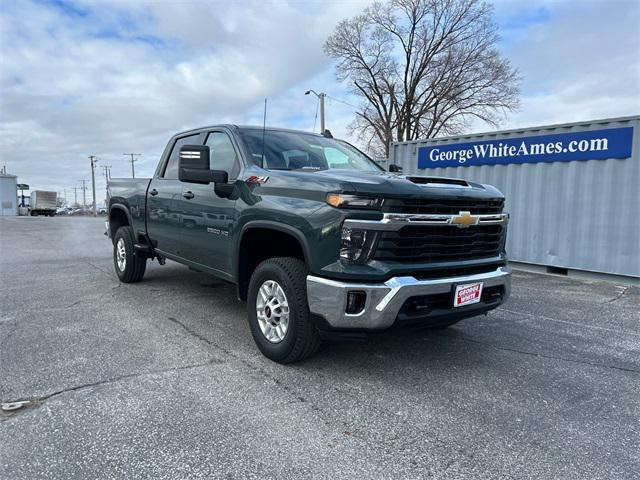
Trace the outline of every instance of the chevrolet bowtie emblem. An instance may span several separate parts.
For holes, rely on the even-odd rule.
[[[459,227],[460,228],[467,228],[473,225],[477,225],[479,221],[479,217],[472,215],[467,211],[462,211],[456,216],[452,217],[450,223]]]

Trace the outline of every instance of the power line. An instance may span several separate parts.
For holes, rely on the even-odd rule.
[[[326,95],[329,98],[333,100],[351,107],[355,109],[360,109],[360,107],[358,107],[345,101],[339,99],[332,96]]]

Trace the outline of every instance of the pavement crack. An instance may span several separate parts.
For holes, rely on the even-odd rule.
[[[178,326],[186,332],[192,336],[207,344],[207,345],[214,346],[221,349],[224,353],[228,353],[228,351],[205,337],[189,327],[187,325],[173,317],[167,317],[168,320]]]
[[[494,312],[504,312],[513,314],[526,316],[533,320],[541,320],[548,321],[570,325],[582,328],[586,328],[605,331],[620,335],[627,335],[640,336],[640,333],[626,330],[622,328],[616,329],[600,326],[566,320],[563,320],[542,315],[535,315],[531,313],[518,311],[502,307],[498,307]]]
[[[598,363],[572,359],[523,350],[500,346],[486,342],[475,340],[459,334],[458,335],[440,334],[443,336],[448,338],[455,339],[488,347],[498,350],[504,351],[542,358],[563,361],[572,363],[604,368],[633,373],[640,374],[640,371],[634,369]]]
[[[617,287],[620,289],[615,297],[604,302],[605,303],[611,303],[615,302],[624,296],[631,287],[632,286],[626,286],[622,287]]]
[[[217,349],[240,363],[254,372],[258,373],[272,382],[289,396],[293,397],[294,402],[299,403],[308,403],[308,400],[300,394],[292,387],[283,382],[270,372],[258,365],[244,358],[215,342],[208,339],[174,317],[167,317],[168,320],[202,342]],[[312,409],[321,410],[317,405],[311,404]]]
[[[43,403],[53,398],[64,394],[116,383],[125,380],[129,380],[134,378],[161,374],[203,367],[223,362],[214,358],[206,362],[150,371],[144,372],[138,372],[109,378],[93,382],[86,383],[65,388],[53,392],[39,397],[24,398],[11,401],[29,401],[28,408],[22,408],[18,410],[7,412],[0,411],[0,422],[6,421],[22,413],[41,406]]]
[[[87,262],[89,265],[98,270],[106,275],[110,278],[112,278],[112,273],[96,265],[91,262]]]

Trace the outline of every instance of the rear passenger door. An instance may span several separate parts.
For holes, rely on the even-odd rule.
[[[185,215],[181,201],[185,184],[178,180],[178,161],[180,147],[187,144],[202,144],[203,135],[198,133],[175,138],[167,156],[150,183],[147,200],[147,231],[152,241],[156,242],[155,247],[162,252],[171,255],[188,258],[188,252],[185,248],[185,243],[183,237],[183,223]]]

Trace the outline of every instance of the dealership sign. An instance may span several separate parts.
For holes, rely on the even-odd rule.
[[[604,159],[622,159],[631,157],[632,147],[633,127],[617,128],[547,135],[504,138],[463,143],[430,145],[418,148],[418,169],[431,168],[481,165],[513,164]]]

